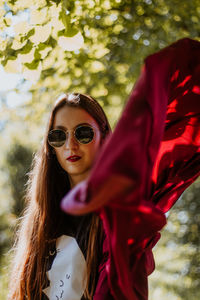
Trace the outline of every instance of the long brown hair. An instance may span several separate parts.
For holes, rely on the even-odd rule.
[[[52,129],[54,119],[57,111],[66,105],[80,107],[87,111],[95,120],[99,126],[101,133],[101,141],[103,142],[111,130],[108,120],[103,110],[96,100],[87,95],[74,93],[75,94],[63,94],[56,102],[51,113],[41,148],[36,154],[33,161],[32,171],[30,173],[26,197],[26,207],[21,220],[14,248],[15,254],[12,266],[12,272],[9,291],[9,299],[22,300],[26,299],[35,300],[40,300],[42,296],[42,291],[46,276],[46,257],[49,251],[51,243],[55,241],[59,231],[59,227],[54,224],[61,224],[68,216],[63,213],[60,209],[60,202],[63,197],[70,189],[70,185],[68,175],[61,167],[58,162],[53,150],[47,141],[48,132]],[[97,259],[98,241],[103,239],[102,226],[98,216],[93,214],[89,229],[86,261],[87,265],[87,283],[84,295],[86,299],[92,299],[94,291],[98,265]]]

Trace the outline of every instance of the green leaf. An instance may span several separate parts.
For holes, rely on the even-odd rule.
[[[58,31],[58,37],[63,36],[68,37],[72,37],[76,35],[76,34],[80,31],[75,28],[71,26],[69,26],[67,30],[65,29]]]
[[[63,0],[62,1],[62,7],[65,11],[66,10],[70,11],[71,14],[74,10],[75,6],[75,1]]]
[[[7,55],[5,59],[1,61],[1,64],[4,66],[7,64],[8,60],[16,60],[17,56],[15,55]]]
[[[57,6],[60,4],[61,0],[50,0],[50,2],[56,3]],[[46,2],[48,3],[49,1],[49,0]]]
[[[27,44],[21,49],[20,50],[20,54],[25,54],[29,53],[32,49],[33,47],[33,43],[32,43],[29,41],[27,41]]]
[[[51,36],[50,35],[47,41],[44,41],[46,42],[42,44],[45,44],[47,46],[52,46],[50,47],[55,48],[57,44],[57,41]]]
[[[28,69],[33,70],[37,69],[39,65],[40,61],[41,60],[37,60],[35,59],[30,63],[26,63],[24,64]]]
[[[6,26],[7,27],[11,26],[11,19],[9,18],[3,18],[3,21]]]
[[[35,34],[35,28],[33,28],[27,33],[28,34],[22,37],[20,38],[22,39],[20,39],[22,43],[26,40],[28,39]]]
[[[39,43],[37,48],[40,52],[40,50],[43,50],[50,45],[46,44],[47,43],[40,43],[40,45]]]
[[[68,37],[72,37],[76,35],[79,31],[78,29],[74,28],[74,25],[73,27],[71,26],[69,27],[67,27],[69,28],[65,31],[64,36]]]
[[[13,56],[8,56],[8,60],[16,60],[17,56],[15,55],[11,55]]]
[[[66,0],[62,0],[62,5],[63,9],[64,9],[68,10],[69,6],[69,2],[71,1]]]
[[[49,76],[53,76],[55,72],[55,68],[47,68],[49,69],[43,70],[42,74],[42,78],[44,78],[44,79]]]
[[[41,59],[41,55],[38,49],[36,49],[34,55],[35,60],[40,60]]]
[[[65,34],[65,29],[58,31],[57,36],[59,37],[60,36],[64,36]]]
[[[62,10],[59,15],[59,18],[62,22],[65,27],[66,31],[69,25],[70,25],[71,17],[68,15],[67,15],[65,10]]]
[[[10,4],[15,5],[15,2],[16,4],[17,0],[10,0],[10,2],[9,0]]]

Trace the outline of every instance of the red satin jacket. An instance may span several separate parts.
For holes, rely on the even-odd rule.
[[[89,179],[80,183],[66,195],[61,204],[63,210],[72,214],[83,214],[93,211],[97,212],[101,217],[106,234],[106,238],[104,247],[108,249],[109,256],[106,262],[102,262],[99,285],[96,292],[103,298],[94,296],[94,300],[105,299],[103,295],[109,292],[115,300],[148,300],[148,287],[147,278],[154,268],[154,262],[151,249],[159,239],[161,229],[166,223],[165,213],[169,210],[183,192],[200,174],[200,42],[186,38],[178,41],[157,53],[147,57],[141,75],[132,92],[125,108],[113,133],[106,141],[94,165]]]

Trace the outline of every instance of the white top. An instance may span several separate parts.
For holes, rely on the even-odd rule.
[[[57,254],[53,262],[51,269],[47,272],[47,276],[50,282],[50,286],[44,289],[43,291],[47,296],[51,300],[60,300],[58,299],[67,300],[80,300],[83,295],[84,291],[86,287],[86,274],[86,261],[84,256],[76,241],[76,239],[70,236],[63,235],[57,239],[56,244]]]

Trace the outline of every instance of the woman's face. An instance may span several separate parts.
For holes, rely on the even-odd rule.
[[[100,147],[101,139],[101,135],[98,124],[92,116],[88,112],[81,108],[77,107],[71,107],[66,105],[57,111],[53,124],[53,129],[62,129],[68,133],[67,138],[64,145],[60,147],[55,148],[57,159],[62,168],[68,173],[71,186],[72,187],[81,181],[87,178],[88,176],[96,155]],[[73,133],[75,128],[82,123],[88,124],[92,126],[94,130],[95,134],[93,140],[88,144],[80,144],[75,138]],[[81,157],[79,160],[73,161],[68,160],[69,157],[75,155]]]

